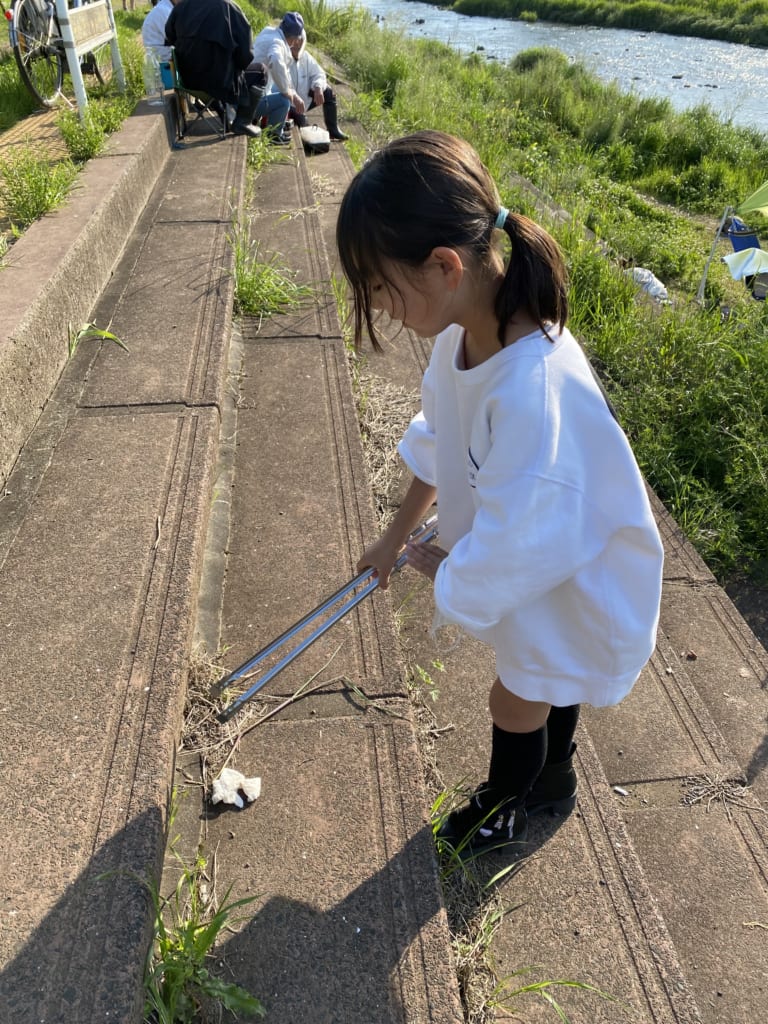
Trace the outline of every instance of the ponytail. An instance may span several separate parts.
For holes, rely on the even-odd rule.
[[[513,212],[508,212],[501,225],[497,217],[496,225],[505,231],[511,241],[511,251],[504,278],[495,300],[495,313],[499,323],[499,339],[503,347],[506,326],[518,311],[526,310],[548,337],[547,324],[556,324],[560,330],[565,326],[568,314],[568,293],[567,272],[562,254],[555,240],[542,228],[529,218]]]

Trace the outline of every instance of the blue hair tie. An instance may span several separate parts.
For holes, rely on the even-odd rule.
[[[503,229],[506,221],[509,214],[509,210],[502,206],[501,206],[497,215],[494,227],[498,229]]]

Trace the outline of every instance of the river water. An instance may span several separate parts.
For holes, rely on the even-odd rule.
[[[768,71],[768,50],[729,43],[624,30],[560,25],[546,22],[529,23],[497,18],[469,17],[423,3],[406,0],[361,0],[361,5],[380,18],[389,28],[402,27],[408,35],[436,39],[466,54],[481,49],[486,57],[507,61],[523,50],[544,46],[556,48],[575,60],[581,61],[605,81],[615,81],[622,91],[668,98],[676,110],[686,110],[704,101],[724,119],[768,133],[768,98],[761,95]],[[344,6],[344,0],[332,0],[335,6]]]

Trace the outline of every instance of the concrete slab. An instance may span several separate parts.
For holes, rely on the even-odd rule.
[[[624,784],[666,778],[680,778],[707,773],[725,778],[741,778],[743,772],[688,676],[680,660],[662,634],[649,664],[627,698],[613,709],[585,709],[585,720],[605,771],[612,784]]]
[[[238,415],[237,465],[229,546],[228,580],[222,618],[222,643],[227,649],[226,664],[234,668],[356,575],[355,561],[374,528],[342,342],[295,338],[290,343],[262,342],[243,331],[244,360]],[[348,675],[357,682],[364,678],[373,694],[403,693],[391,623],[382,601],[368,599],[272,683],[272,692],[293,692],[298,683],[321,667],[343,642],[330,673]]]
[[[622,1002],[612,1002],[577,989],[553,989],[553,993],[574,1020],[608,1024],[628,1021],[692,1022],[697,1020],[675,951],[620,816],[619,798],[613,793],[585,728],[579,730],[579,803],[577,813],[565,822],[546,818],[532,822],[531,839],[518,872],[502,883],[499,894],[510,911],[493,937],[492,956],[500,978],[535,967],[533,975],[519,975],[519,983],[560,979],[591,984]],[[438,738],[431,752],[442,787],[474,786],[486,775],[491,726],[486,696],[495,673],[491,650],[468,638],[447,633],[440,645],[430,637],[431,595],[428,586],[403,578],[392,588],[408,602],[410,617],[400,625],[406,660],[429,671],[440,693],[435,703],[429,702]],[[510,1001],[520,1017],[531,1024],[551,1020],[552,1008],[529,997]],[[481,880],[488,880],[506,864],[503,858],[495,857],[482,867]]]
[[[210,147],[175,153],[132,235],[124,264],[132,273],[118,275],[102,295],[93,315],[99,327],[108,324],[130,349],[130,357],[114,345],[101,346],[80,402],[89,406],[124,406],[172,403],[220,405],[226,374],[234,283],[232,273],[234,258],[230,241],[233,199],[230,187],[241,194],[247,152],[244,139],[238,137]]]
[[[760,1020],[768,1003],[768,959],[764,929],[768,916],[765,853],[755,861],[754,846],[747,846],[735,821],[729,819],[723,806],[714,804],[709,808],[666,807],[662,817],[654,809],[642,809],[626,814],[627,825],[649,881],[680,956],[704,1024]],[[746,813],[736,806],[729,814],[741,817]],[[682,865],[695,865],[695,870],[679,870]]]
[[[0,728],[9,822],[4,838],[4,918],[13,926],[0,931],[0,1016],[17,1024],[43,1020],[134,1020],[149,920],[146,894],[133,878],[108,885],[104,871],[133,872],[142,879],[156,869],[162,845],[162,829],[182,704],[191,609],[201,555],[198,525],[205,523],[218,422],[215,409],[189,413],[83,415],[70,423],[25,511],[4,535],[0,616],[7,641],[0,670]]]
[[[330,278],[317,212],[313,207],[296,211],[284,210],[253,213],[250,223],[251,237],[257,241],[259,262],[269,263],[282,274],[298,284],[307,286],[310,290],[298,300],[296,307],[263,319],[259,327],[259,334],[263,339],[272,338],[304,337],[339,338],[340,330],[333,287]],[[282,164],[279,169],[284,174],[286,169]]]
[[[0,332],[0,486],[4,483],[22,446],[33,428],[67,360],[69,324],[78,325],[88,320],[92,307],[109,278],[169,152],[164,118],[142,103],[104,155],[89,162],[65,206],[32,225],[16,244],[1,274],[4,294],[4,314]]]
[[[425,820],[420,760],[411,729],[401,722],[366,725],[360,718],[318,722],[283,722],[243,738],[237,764],[262,777],[262,796],[243,813],[223,812],[208,821],[208,842],[226,861],[234,897],[255,896],[236,932],[219,950],[237,982],[262,999],[273,1024],[293,1024],[302,1018],[318,1024],[359,1021],[371,1024],[459,1023],[463,1020],[453,964],[446,957],[447,933],[431,848],[431,833]]]
[[[764,801],[768,796],[768,780],[765,776],[765,759],[763,754],[768,723],[768,657],[724,593],[718,588],[711,587],[696,590],[682,583],[667,586],[663,608],[663,625],[687,672],[734,753]]]

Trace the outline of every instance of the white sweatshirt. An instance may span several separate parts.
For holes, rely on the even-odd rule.
[[[514,343],[475,368],[463,370],[463,329],[454,324],[438,336],[422,387],[422,412],[414,417],[398,449],[415,476],[438,488],[439,544],[451,552],[439,567],[434,586],[437,613],[495,648],[498,674],[505,686],[520,697],[563,705],[585,702],[598,706],[617,703],[628,693],[654,649],[660,602],[663,550],[643,480],[625,435],[613,418],[582,351],[570,332],[552,333],[554,344],[538,331]]]
[[[267,69],[269,78],[268,91],[276,91],[288,97],[293,90],[291,75],[291,66],[294,62],[290,49],[283,33],[279,27],[265,27],[256,37],[253,44],[253,63],[263,63]]]
[[[312,99],[314,89],[319,88],[323,93],[327,86],[327,79],[324,71],[318,62],[306,49],[306,32],[302,37],[302,44],[298,60],[291,60],[291,78],[294,89],[306,104],[308,99]]]
[[[165,45],[165,24],[173,8],[172,0],[159,0],[158,4],[150,9],[143,22],[141,31],[143,44],[146,50],[153,50],[159,60],[166,61],[170,59],[171,53],[171,47]]]

